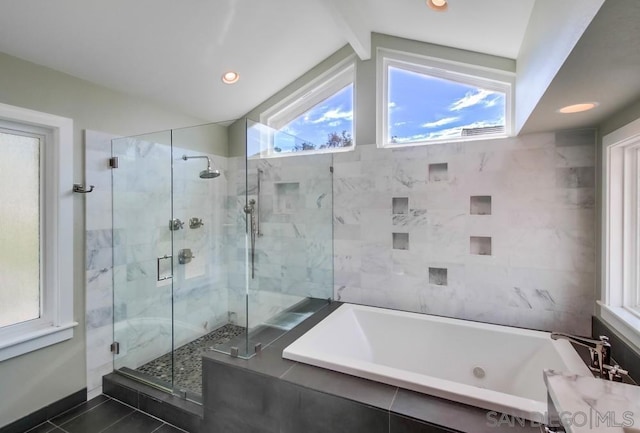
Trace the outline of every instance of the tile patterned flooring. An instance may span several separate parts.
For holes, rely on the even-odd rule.
[[[107,396],[100,395],[67,411],[60,415],[28,431],[27,433],[185,433],[184,431]]]

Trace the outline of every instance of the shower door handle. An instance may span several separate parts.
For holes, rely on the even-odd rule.
[[[157,258],[157,281],[163,281],[167,280],[172,279],[173,275],[172,276],[173,270],[173,256],[171,255],[166,255],[165,253],[165,255]],[[161,275],[161,261],[164,260],[170,260],[171,262],[171,273],[167,274]]]

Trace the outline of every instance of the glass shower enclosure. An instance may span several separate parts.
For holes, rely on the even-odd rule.
[[[212,349],[239,357],[251,357],[288,330],[327,304],[333,293],[332,198],[331,155],[294,156],[287,158],[266,158],[260,149],[279,132],[243,118],[238,121],[165,131],[112,140],[112,181],[114,353],[114,370],[150,385],[197,402],[201,400],[202,384],[201,356]]]

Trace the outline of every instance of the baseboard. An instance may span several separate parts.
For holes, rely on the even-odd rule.
[[[87,388],[83,389],[63,398],[40,409],[5,426],[0,428],[0,433],[22,433],[37,426],[50,419],[55,417],[64,412],[78,405],[87,401]]]

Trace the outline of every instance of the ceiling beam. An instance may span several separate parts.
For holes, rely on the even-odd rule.
[[[371,30],[365,26],[362,14],[363,8],[362,4],[358,5],[354,1],[340,0],[322,0],[335,22],[341,30],[348,42],[361,60],[369,60],[371,57]]]

